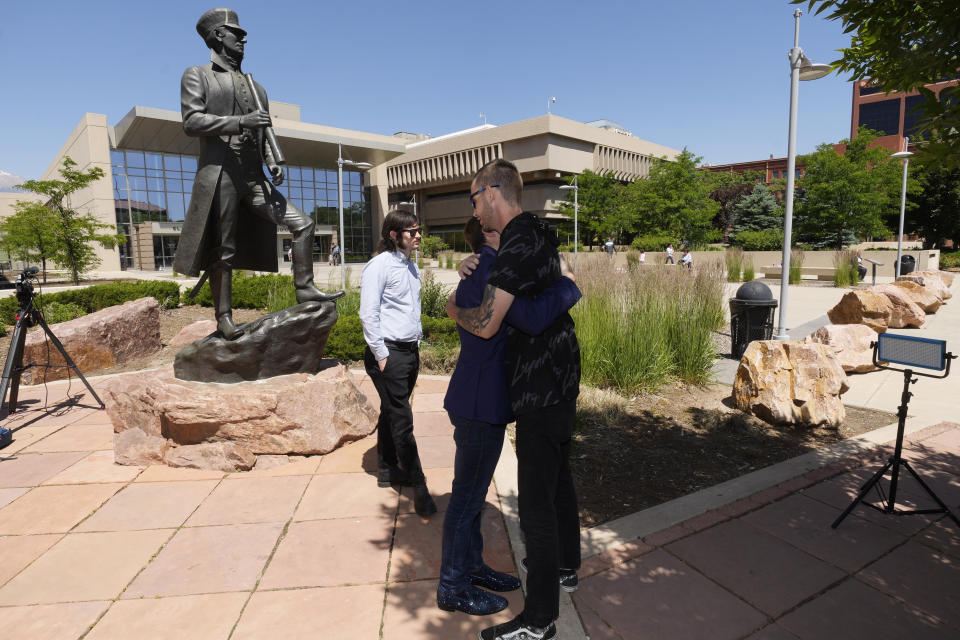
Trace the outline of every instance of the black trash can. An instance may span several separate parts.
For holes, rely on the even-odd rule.
[[[908,274],[916,270],[916,259],[912,255],[906,254],[902,254],[900,260],[900,267],[899,274],[904,275]]]
[[[764,283],[755,280],[744,284],[737,291],[735,297],[730,299],[731,350],[733,358],[740,359],[751,341],[758,340],[768,340],[772,338],[775,311],[778,303],[773,297],[770,289]]]

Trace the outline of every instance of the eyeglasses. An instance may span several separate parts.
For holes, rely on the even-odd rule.
[[[476,208],[476,204],[475,197],[484,191],[489,188],[498,188],[501,186],[498,184],[493,184],[481,188],[469,196],[469,199],[474,209]]]
[[[422,228],[418,227],[417,228],[409,229],[403,229],[402,232],[408,234],[412,237],[421,233],[421,229]]]

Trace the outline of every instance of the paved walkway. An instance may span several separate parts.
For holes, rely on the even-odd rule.
[[[263,471],[230,474],[163,467],[124,467],[112,463],[112,427],[76,381],[20,389],[24,409],[2,423],[15,431],[15,443],[0,451],[0,635],[5,639],[148,638],[356,638],[369,639],[470,638],[483,626],[512,617],[523,606],[519,593],[510,594],[510,609],[487,619],[440,611],[433,602],[440,562],[440,531],[452,475],[452,429],[440,407],[447,380],[424,376],[416,389],[414,407],[420,451],[441,513],[425,521],[413,513],[411,496],[375,486],[374,439],[369,437],[331,453]],[[859,506],[835,531],[829,525],[885,456],[896,429],[891,426],[583,532],[584,563],[580,591],[561,598],[560,639],[709,638],[956,638],[960,632],[960,529],[942,516],[890,517]],[[920,379],[911,408],[907,456],[949,506],[960,511],[960,424],[946,423],[959,376],[938,382]],[[524,556],[516,518],[516,459],[509,444],[504,449],[485,519],[486,560],[497,569],[515,572],[515,560]],[[875,373],[852,378],[852,391],[869,406],[896,404],[900,396],[886,388],[902,375]],[[952,303],[930,319],[926,336],[960,338],[960,304]],[[903,479],[897,505],[930,505],[911,478]],[[805,313],[817,317],[827,308],[811,299]],[[360,375],[362,390],[375,397],[370,382]]]

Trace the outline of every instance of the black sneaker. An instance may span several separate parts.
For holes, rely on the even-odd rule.
[[[438,586],[437,595],[437,604],[440,609],[447,611],[461,611],[470,615],[480,616],[493,614],[503,610],[508,606],[508,601],[502,597],[471,585],[459,593],[446,590],[442,586]]]
[[[508,622],[482,630],[478,635],[479,640],[549,640],[556,637],[556,628],[553,622],[543,628],[534,627],[523,622],[518,617]]]
[[[579,580],[577,572],[574,570],[560,568],[559,571],[559,585],[566,593],[571,593],[577,590],[579,585]],[[523,571],[527,573],[526,557],[520,561],[520,565]]]

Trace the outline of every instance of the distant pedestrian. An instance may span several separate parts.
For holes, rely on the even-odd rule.
[[[608,237],[608,238],[604,244],[604,249],[607,254],[608,258],[612,259],[616,250],[614,241],[612,237]]]
[[[668,244],[666,250],[666,256],[665,263],[671,264],[675,264],[674,259],[674,249],[672,244]]]
[[[692,264],[693,260],[689,249],[684,249],[682,254],[681,261],[681,266],[687,268],[692,268]]]
[[[863,262],[862,257],[859,250],[856,255],[857,268],[859,277],[858,279],[862,281],[865,277],[867,273],[867,269],[863,266]]]
[[[640,248],[639,260],[639,264],[645,264],[645,250],[642,248]]]

